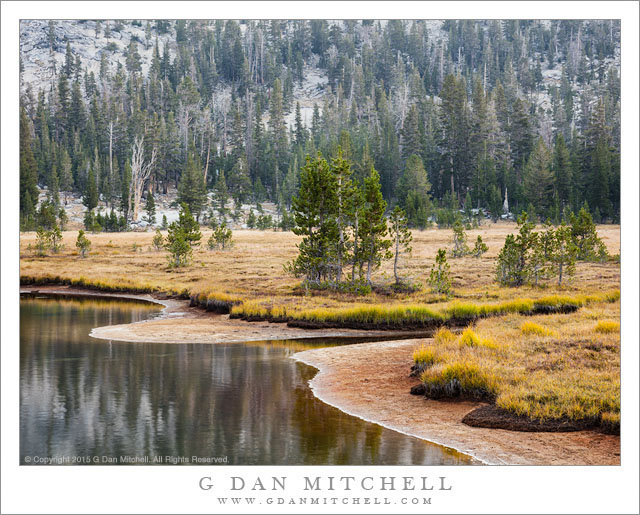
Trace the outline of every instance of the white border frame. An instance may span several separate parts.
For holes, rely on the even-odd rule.
[[[2,303],[1,351],[2,355],[2,513],[202,513],[258,511],[264,513],[331,512],[374,513],[425,511],[443,513],[638,513],[638,273],[638,2],[167,2],[2,2],[2,151],[1,157]],[[18,24],[20,18],[148,19],[153,18],[289,19],[390,18],[443,18],[622,19],[622,185],[622,370],[623,384],[622,441],[622,465],[618,467],[277,467],[89,467],[18,467],[18,316],[17,290],[19,281],[18,186]],[[369,505],[305,506],[292,505],[220,506],[214,501],[221,491],[205,492],[197,488],[201,476],[212,476],[218,486],[234,474],[249,478],[257,476],[287,475],[291,483],[303,475],[447,476],[454,490],[433,493],[431,507]],[[384,497],[385,491],[363,495]],[[288,489],[286,495],[296,495],[294,489]]]

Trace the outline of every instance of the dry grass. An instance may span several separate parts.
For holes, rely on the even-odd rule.
[[[512,314],[504,317],[480,319],[471,334],[467,333],[467,340],[476,342],[484,340],[492,341],[494,345],[463,345],[448,338],[434,338],[433,353],[439,364],[424,372],[423,379],[428,390],[432,385],[436,396],[451,395],[465,395],[478,398],[484,393],[493,392],[498,406],[519,415],[541,420],[555,419],[592,420],[615,428],[619,426],[620,410],[620,337],[617,330],[600,332],[593,329],[593,311],[606,318],[597,325],[614,328],[619,323],[611,321],[619,317],[620,302],[605,302],[593,303],[590,311],[581,310],[571,314],[553,314],[544,317],[544,326],[537,324],[541,319]],[[473,377],[482,377],[484,381],[475,392],[469,387],[465,390],[457,390],[450,385],[454,370],[467,381],[472,365]]]
[[[352,295],[321,293],[306,295],[296,289],[301,281],[283,272],[283,264],[295,257],[300,238],[289,232],[257,231],[233,231],[235,246],[227,251],[209,251],[204,244],[195,250],[192,264],[189,268],[171,269],[167,266],[166,252],[152,249],[153,232],[87,234],[93,245],[89,258],[78,258],[75,246],[76,232],[64,232],[63,237],[64,249],[57,256],[35,257],[26,247],[35,242],[35,232],[21,234],[21,276],[40,277],[53,274],[69,279],[82,277],[105,284],[121,285],[133,282],[152,286],[163,291],[197,294],[225,293],[235,298],[258,301],[265,305],[285,306],[287,310],[344,307],[350,306],[355,299]],[[482,303],[512,300],[514,289],[498,287],[494,282],[495,260],[507,234],[517,230],[513,223],[490,224],[468,232],[469,241],[473,241],[479,233],[490,248],[481,258],[466,257],[450,261],[454,290],[460,304],[469,301]],[[527,287],[518,289],[518,297],[535,299],[554,293],[565,295],[589,294],[619,288],[620,268],[618,263],[578,263],[575,277],[571,284],[559,290],[554,286],[546,290]],[[403,273],[424,284],[438,248],[447,248],[452,238],[452,230],[432,230],[414,231],[413,254],[405,263]],[[397,294],[392,297],[393,302],[424,304],[440,300],[426,289],[410,294]],[[619,253],[619,226],[599,226],[598,230],[612,255]],[[392,282],[392,263],[388,261],[374,277],[374,282]],[[356,300],[364,304],[389,304],[389,297],[377,293]],[[211,235],[211,230],[203,230],[203,243]],[[140,250],[132,251],[133,243],[139,244]],[[599,291],[594,292],[594,283]]]

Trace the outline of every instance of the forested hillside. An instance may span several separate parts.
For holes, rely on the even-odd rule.
[[[344,158],[351,162],[355,181],[361,183],[373,166],[379,173],[384,199],[405,209],[412,227],[426,227],[440,209],[482,208],[496,217],[503,213],[507,194],[509,210],[559,220],[565,207],[577,212],[585,202],[597,222],[618,222],[620,206],[620,21],[294,21],[23,21],[21,27],[20,223],[25,230],[39,225],[38,188],[47,187],[52,206],[64,201],[63,191],[81,193],[89,211],[103,201],[130,222],[140,219],[149,192],[177,191],[177,200],[185,202],[202,221],[229,198],[241,203],[273,201],[284,214],[290,209],[307,156],[336,157],[340,146]]]

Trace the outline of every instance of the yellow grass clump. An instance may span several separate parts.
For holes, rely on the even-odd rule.
[[[523,323],[520,327],[521,333],[527,335],[535,335],[544,337],[548,336],[552,336],[556,333],[536,323],[529,321]]]
[[[413,354],[413,359],[414,363],[423,365],[428,366],[432,365],[440,360],[435,348],[432,346],[427,346],[421,345],[421,347],[415,350]]]
[[[435,342],[439,344],[448,344],[454,342],[457,338],[455,334],[445,327],[441,327],[434,335]]]
[[[598,321],[594,329],[596,331],[594,332],[607,334],[610,333],[619,333],[620,329],[620,323],[615,321],[609,320]]]
[[[481,400],[494,398],[497,390],[496,381],[493,375],[488,373],[476,364],[468,361],[456,361],[450,364],[443,364],[426,369],[421,376],[421,380],[425,387],[428,395],[435,398],[442,397],[456,397],[471,398]]]
[[[480,345],[481,340],[473,330],[471,327],[467,327],[460,336],[459,340],[459,344],[462,346],[474,347]]]

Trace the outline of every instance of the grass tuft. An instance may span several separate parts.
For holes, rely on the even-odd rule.
[[[464,346],[472,347],[476,347],[481,344],[481,340],[471,327],[467,327],[463,332],[460,337],[458,341],[459,345]]]
[[[421,347],[415,350],[413,354],[413,359],[414,363],[428,367],[433,365],[441,360],[437,353],[435,348],[431,346],[427,346],[421,345]]]
[[[452,343],[457,339],[456,335],[447,328],[442,326],[434,335],[434,339],[437,344],[444,344],[444,345]]]
[[[606,334],[613,333],[618,333],[620,330],[620,326],[619,322],[614,321],[610,320],[602,320],[604,321],[599,321],[596,325],[594,329],[595,332],[600,333]]]
[[[425,387],[428,396],[434,398],[469,398],[479,400],[489,400],[495,398],[497,390],[495,378],[483,370],[476,364],[466,361],[458,361],[448,365],[440,364],[427,369],[422,373],[421,380]]]
[[[554,332],[540,325],[530,321],[528,321],[523,323],[520,327],[521,333],[527,335],[534,335],[546,337],[547,336],[552,336],[556,334]]]

